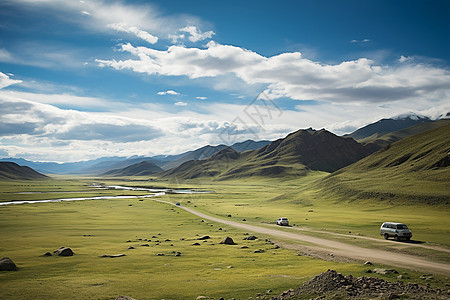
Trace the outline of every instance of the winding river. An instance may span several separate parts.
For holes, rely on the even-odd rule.
[[[4,202],[0,202],[0,206],[18,204],[48,203],[53,202],[78,201],[89,200],[99,200],[122,199],[133,199],[148,198],[160,196],[167,194],[194,194],[211,193],[211,191],[197,191],[186,189],[181,190],[171,189],[153,189],[137,187],[129,187],[114,185],[109,186],[93,184],[88,187],[100,189],[122,190],[137,191],[146,191],[154,193],[152,194],[136,196],[132,195],[126,196],[103,196],[89,197],[67,198],[40,200],[14,201]],[[33,193],[40,194],[45,192],[27,192],[28,195]]]

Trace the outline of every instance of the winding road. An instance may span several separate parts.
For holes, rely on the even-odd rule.
[[[399,267],[419,271],[445,275],[450,277],[450,264],[442,262],[437,262],[428,260],[423,257],[376,249],[366,248],[323,238],[315,237],[299,233],[289,232],[281,230],[231,221],[207,215],[190,208],[183,206],[176,206],[190,213],[205,219],[244,230],[279,238],[290,240],[294,240],[313,244],[315,246],[301,246],[311,250],[331,253],[335,256],[345,257],[354,260],[369,261],[376,263]],[[172,205],[176,205],[171,202],[155,199],[152,200]],[[445,252],[449,252],[446,248],[441,250]],[[432,249],[440,251],[438,248]]]

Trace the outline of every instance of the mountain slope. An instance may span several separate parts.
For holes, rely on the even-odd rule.
[[[352,133],[344,136],[346,137],[350,137],[358,141],[376,134],[380,136],[388,133],[404,129],[421,123],[428,122],[433,122],[427,117],[415,115],[408,115],[406,116],[401,116],[394,118],[386,119],[382,119],[374,123],[365,126],[357,130]]]
[[[192,160],[201,160],[206,159],[217,153],[222,150],[229,147],[228,146],[222,144],[217,146],[212,146],[208,145],[195,150],[187,152],[181,155],[177,158],[168,162],[161,167],[166,170],[174,168],[181,165],[183,163]],[[252,140],[248,140],[243,142],[239,142],[229,146],[232,149],[238,152],[243,152],[245,151],[258,149],[270,143],[270,141],[260,141],[256,142]]]
[[[380,149],[392,143],[413,135],[435,128],[439,127],[448,123],[450,121],[447,119],[440,120],[428,122],[425,122],[414,125],[401,130],[392,132],[385,134],[381,133],[377,133],[363,139],[357,141],[363,144],[366,145],[374,144],[380,147]]]
[[[294,175],[298,176],[305,175],[310,170],[314,170],[330,172],[336,170],[354,162],[370,154],[366,148],[352,139],[339,137],[325,130],[316,131],[309,129],[295,132],[282,139],[277,140],[259,149],[240,153],[230,148],[226,148],[205,160],[187,162],[178,167],[162,173],[163,177],[177,176],[179,178],[193,178],[205,176],[214,176],[220,179],[254,176]]]
[[[20,166],[13,162],[0,162],[0,180],[38,180],[49,179],[49,177],[38,172],[29,167],[25,166]]]
[[[387,146],[381,150],[355,163],[332,174],[319,183],[319,188],[325,193],[337,195],[343,199],[350,200],[369,198],[387,201],[392,203],[404,201],[409,203],[413,201],[425,204],[448,204],[450,200],[450,122],[446,121],[445,125],[411,136]]]
[[[143,176],[152,175],[163,171],[164,170],[155,164],[149,161],[143,161],[123,168],[111,170],[101,175],[108,176]]]

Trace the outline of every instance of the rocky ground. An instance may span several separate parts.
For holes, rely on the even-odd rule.
[[[450,290],[433,289],[429,287],[411,283],[405,284],[401,282],[389,282],[382,279],[371,277],[360,277],[356,278],[350,275],[345,276],[333,270],[329,270],[321,274],[302,284],[299,288],[288,290],[277,296],[267,295],[259,295],[256,299],[269,299],[273,300],[296,299],[401,299],[450,299]]]

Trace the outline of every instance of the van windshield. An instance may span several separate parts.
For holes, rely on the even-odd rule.
[[[408,229],[408,227],[406,225],[402,224],[398,225],[397,224],[397,229]]]

